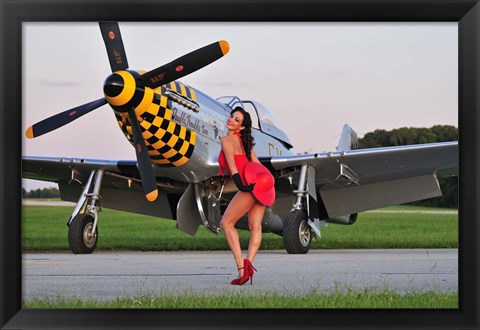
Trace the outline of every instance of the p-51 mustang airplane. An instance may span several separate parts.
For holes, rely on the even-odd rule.
[[[28,138],[35,138],[58,128],[108,103],[112,107],[117,123],[136,151],[136,160],[102,160],[23,156],[22,177],[58,183],[62,200],[78,202],[68,222],[68,241],[73,253],[91,253],[95,250],[98,237],[98,214],[102,207],[176,220],[179,229],[193,236],[201,224],[218,234],[221,216],[237,189],[230,178],[218,175],[219,168],[217,159],[220,149],[220,139],[226,132],[225,123],[233,107],[241,106],[252,115],[256,155],[275,177],[276,201],[266,210],[262,225],[264,231],[282,235],[287,253],[308,253],[314,236],[320,237],[320,226],[327,223],[354,224],[358,212],[386,206],[434,197],[442,195],[436,176],[458,175],[458,142],[452,142],[357,150],[357,136],[349,126],[345,124],[336,152],[295,155],[291,142],[271,113],[257,101],[247,100],[232,96],[213,99],[196,89],[181,83],[177,79],[198,70],[222,57],[230,50],[227,41],[220,41],[204,47],[148,72],[130,69],[117,22],[100,22],[100,28],[106,47],[112,73],[104,82],[104,97],[50,117],[28,128],[26,134]],[[243,217],[238,224],[238,228],[248,229],[247,218]]]

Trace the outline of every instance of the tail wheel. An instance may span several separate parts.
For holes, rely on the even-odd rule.
[[[93,234],[92,231],[94,223],[94,219],[92,215],[83,213],[77,215],[71,222],[69,227],[68,238],[69,244],[71,251],[75,254],[90,254],[95,250],[97,242],[98,236],[98,226]]]
[[[300,210],[292,210],[285,218],[283,224],[283,239],[285,248],[288,253],[293,254],[306,254],[310,249],[313,237],[312,233],[311,228],[308,223],[308,218],[304,211]]]

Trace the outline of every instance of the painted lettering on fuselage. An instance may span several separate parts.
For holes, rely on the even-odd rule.
[[[281,156],[283,151],[276,146],[270,142],[268,144],[268,148],[269,156]]]
[[[223,130],[219,123],[221,123],[223,119],[220,119],[210,113],[206,111],[202,111],[201,115],[191,114],[187,113],[191,110],[181,105],[174,105],[172,111],[172,121],[173,121],[211,140],[220,141],[220,138],[223,134]]]
[[[181,125],[182,125],[203,135],[208,135],[208,131],[206,131],[200,120],[189,114],[187,114],[183,111],[179,110],[179,108],[175,106],[172,110],[173,111],[172,120],[176,122]]]

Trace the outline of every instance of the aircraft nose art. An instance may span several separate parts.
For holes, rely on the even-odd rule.
[[[172,120],[172,116],[171,101],[166,94],[166,88],[162,86],[159,89],[153,90],[149,88],[136,88],[133,98],[136,99],[135,109],[145,143],[152,163],[166,167],[175,167],[183,165],[189,161],[194,151],[196,139],[196,133],[177,123]],[[114,112],[120,127],[129,141],[133,144],[133,137],[132,128],[127,114],[114,108]]]

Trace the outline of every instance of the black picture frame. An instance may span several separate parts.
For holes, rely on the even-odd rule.
[[[478,1],[467,0],[353,1],[260,0],[200,1],[185,0],[65,1],[48,0],[28,1],[1,0],[1,41],[0,178],[1,245],[0,254],[0,329],[101,329],[105,328],[132,329],[177,328],[181,329],[216,328],[240,329],[253,328],[295,329],[302,328],[368,328],[421,329],[425,328],[460,329],[479,329],[479,322],[479,194],[479,131],[480,7]],[[324,310],[278,309],[252,310],[172,309],[164,310],[130,309],[121,310],[107,309],[58,310],[54,309],[22,309],[21,200],[21,149],[22,69],[22,22],[37,21],[100,21],[104,20],[123,21],[278,21],[425,22],[459,22],[459,115],[460,150],[459,247],[459,309],[423,310],[332,309]]]

